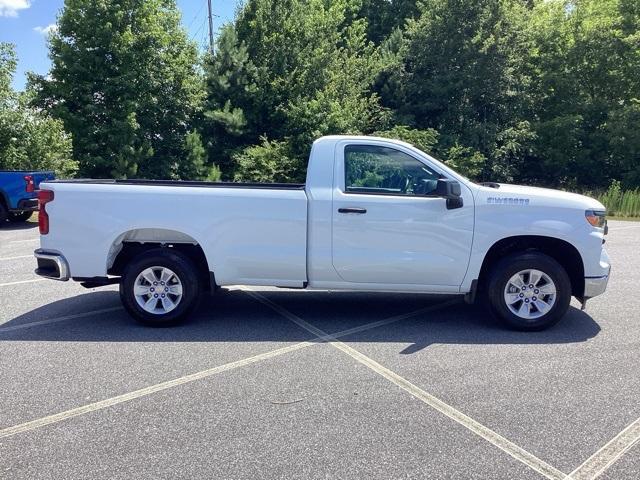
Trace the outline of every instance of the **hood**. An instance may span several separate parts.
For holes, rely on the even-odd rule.
[[[481,188],[487,197],[524,199],[537,204],[542,205],[573,208],[601,210],[605,210],[605,207],[598,201],[590,197],[582,195],[559,190],[535,187],[507,184],[498,184],[500,188],[494,188],[483,186]]]

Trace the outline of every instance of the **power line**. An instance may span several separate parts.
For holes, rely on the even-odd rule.
[[[201,34],[203,31],[206,22],[202,19],[201,18],[200,24],[197,30],[192,34],[191,39],[195,41],[199,44],[201,43]]]
[[[188,26],[187,25],[187,30],[191,29],[192,26],[197,18],[202,14],[205,5],[206,4],[202,3],[199,10],[198,11],[193,17],[190,22]]]

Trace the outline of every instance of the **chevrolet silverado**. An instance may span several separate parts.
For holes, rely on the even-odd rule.
[[[189,316],[204,291],[231,285],[256,285],[295,288],[387,292],[413,292],[463,295],[469,303],[481,298],[505,325],[522,330],[539,330],[553,325],[566,313],[572,296],[583,302],[605,291],[610,273],[609,258],[603,246],[607,229],[604,206],[592,198],[561,191],[504,184],[476,184],[408,143],[375,137],[332,136],[319,139],[312,145],[305,184],[266,184],[128,180],[73,180],[44,182],[39,190],[41,247],[35,252],[38,275],[62,281],[73,279],[88,287],[118,283],[123,306],[137,320],[152,326],[173,325]]]

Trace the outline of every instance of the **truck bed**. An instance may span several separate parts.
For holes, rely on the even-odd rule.
[[[306,282],[307,197],[303,185],[291,184],[197,182],[162,180],[103,180],[81,179],[51,181],[43,184],[42,189],[54,191],[54,199],[45,206],[51,220],[49,234],[41,237],[41,247],[50,250],[63,248],[70,266],[71,277],[104,277],[124,243],[192,243],[200,246],[219,285],[247,284],[298,287]]]

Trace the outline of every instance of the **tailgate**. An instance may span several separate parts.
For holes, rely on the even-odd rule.
[[[12,204],[12,208],[20,210],[37,210],[37,190],[39,189],[40,183],[55,179],[54,172],[42,171],[36,172],[17,172],[15,185],[16,189],[13,193]]]
[[[40,188],[39,187],[40,183],[45,181],[54,180],[55,176],[53,172],[34,172],[31,174],[34,180],[36,190]]]

